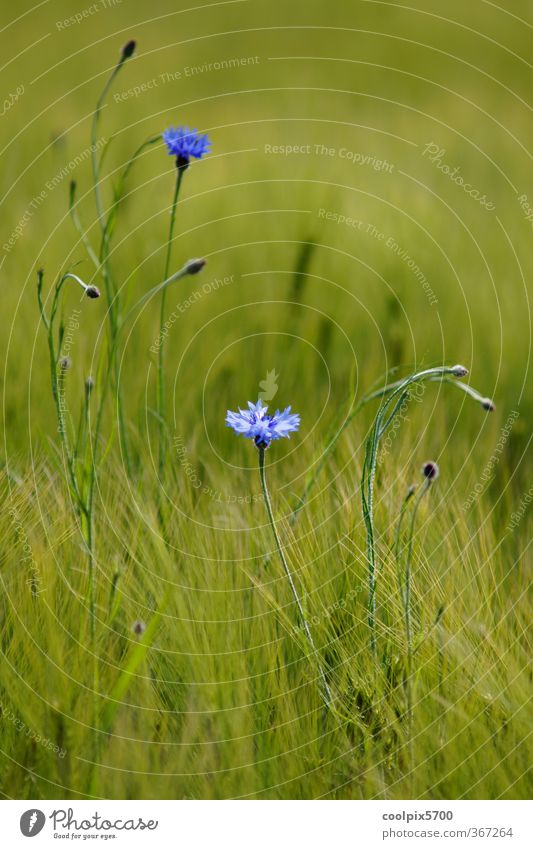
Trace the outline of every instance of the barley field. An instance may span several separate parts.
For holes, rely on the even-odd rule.
[[[525,799],[531,794],[531,686],[532,386],[530,374],[533,199],[531,117],[533,7],[525,0],[404,4],[382,0],[294,3],[229,0],[195,5],[171,1],[24,2],[1,11],[3,105],[1,112],[2,445],[0,459],[0,792],[5,799]]]

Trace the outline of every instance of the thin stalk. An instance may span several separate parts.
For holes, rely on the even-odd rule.
[[[111,239],[120,204],[124,196],[124,191],[127,179],[134,165],[145,150],[159,140],[161,136],[155,136],[146,140],[136,149],[123,170],[114,193],[114,202],[105,221],[101,240],[100,257],[96,257],[97,268],[102,267],[104,280],[112,284],[109,264]],[[110,328],[109,367],[107,371],[107,377],[112,371],[116,387],[120,440],[123,447],[126,467],[131,477],[131,463],[128,445],[125,421],[123,399],[118,377],[118,337],[120,329],[120,316],[118,312],[118,303],[116,318],[111,300],[110,301],[112,285],[107,288]]]
[[[299,499],[298,504],[291,515],[290,520],[291,527],[295,524],[301,511],[307,502],[310,492],[341,436],[359,412],[368,402],[384,395],[393,390],[395,384],[390,384],[383,387],[366,395],[359,401],[340,427],[332,434],[337,425],[337,421],[330,432],[331,436],[328,436],[326,446],[319,461],[316,465],[315,470],[306,484],[303,492]]]
[[[409,773],[413,767],[413,754],[412,750],[413,728],[413,655],[412,632],[411,587],[412,553],[415,524],[418,508],[422,499],[431,486],[431,480],[427,478],[414,503],[410,521],[405,568],[405,585],[402,597],[404,608],[404,620],[407,652],[406,659],[406,668],[404,682],[406,698],[407,733],[409,752]]]
[[[98,703],[99,675],[97,645],[96,616],[96,567],[94,554],[93,537],[93,518],[91,509],[87,517],[87,540],[89,571],[89,599],[90,621],[90,632],[93,662],[92,666],[93,678],[93,723],[96,734],[98,734]],[[98,736],[95,739],[95,751],[98,752]]]
[[[408,677],[411,673],[413,651],[412,640],[412,622],[411,599],[411,582],[412,560],[412,553],[415,523],[418,508],[422,499],[429,489],[431,484],[431,480],[427,478],[414,503],[409,528],[407,551],[406,557],[405,572],[404,607],[404,615],[406,639],[407,651],[407,661]]]
[[[37,290],[38,302],[41,319],[47,332],[47,338],[52,394],[54,402],[58,424],[58,430],[68,473],[68,477],[80,516],[86,512],[84,502],[80,490],[76,474],[74,456],[71,448],[61,404],[60,392],[57,374],[59,351],[55,349],[54,336],[54,322],[58,307],[60,294],[65,281],[70,278],[75,279],[86,291],[88,287],[75,275],[68,273],[62,276],[55,287],[49,319],[46,314],[42,297],[42,291],[44,272],[39,269],[38,274]]]
[[[368,590],[368,621],[370,633],[370,643],[372,652],[376,657],[377,651],[376,622],[376,603],[377,575],[375,542],[373,497],[379,442],[396,415],[406,397],[406,393],[413,384],[432,379],[450,376],[461,377],[467,375],[467,370],[461,366],[435,367],[415,373],[396,383],[393,390],[379,408],[367,442],[361,482],[361,503],[367,538]]]
[[[91,129],[91,157],[95,199],[99,223],[103,232],[105,228],[105,225],[102,200],[100,190],[100,164],[98,158],[97,136],[99,120],[102,108],[108,93],[115,79],[123,65],[131,53],[127,54],[124,48],[118,61],[106,82],[98,99],[93,117]]]
[[[69,210],[73,224],[78,233],[90,259],[91,259],[97,270],[99,269],[99,259],[92,246],[85,230],[83,227],[77,211],[75,199],[76,195],[76,181],[72,180],[70,184],[69,197]]]
[[[62,275],[55,287],[49,316],[47,318],[42,298],[43,272],[39,269],[37,287],[38,303],[42,321],[47,332],[47,338],[49,355],[52,393],[55,405],[61,444],[68,473],[68,477],[76,505],[76,511],[80,518],[80,530],[87,551],[88,561],[88,573],[89,621],[91,642],[93,657],[93,718],[95,733],[97,733],[98,678],[96,616],[96,585],[92,513],[91,506],[83,495],[78,479],[75,454],[70,444],[65,419],[61,405],[61,400],[57,374],[59,347],[56,351],[54,340],[54,323],[59,303],[59,299],[63,285],[69,279],[75,280],[86,292],[93,287],[89,287],[76,275],[69,272]],[[95,753],[99,742],[95,737]],[[86,407],[88,404],[88,395],[86,395]],[[62,333],[60,329],[60,341]]]
[[[122,320],[117,332],[113,345],[118,346],[123,330],[137,309],[175,282],[187,276],[199,273],[206,264],[205,259],[194,259],[188,261],[179,271],[168,277],[141,296],[135,305],[131,307]],[[92,442],[94,446],[91,466],[88,501],[89,510],[92,510],[96,480],[96,459],[95,454],[99,443],[106,397],[110,387],[111,376],[108,368],[97,382],[101,389],[99,401],[97,408],[94,435]],[[109,354],[109,359],[113,359],[116,353],[112,350]]]
[[[108,305],[110,333],[110,352],[115,350],[114,343],[120,316],[120,306],[117,293],[114,286],[109,265],[109,246],[110,236],[109,219],[112,213],[106,219],[100,188],[100,169],[102,158],[98,156],[98,142],[97,138],[100,115],[108,93],[115,79],[125,62],[133,53],[135,49],[135,42],[130,41],[123,48],[119,59],[107,80],[98,99],[93,116],[91,131],[91,157],[95,202],[98,219],[102,235],[99,256],[99,261],[102,271]],[[131,466],[127,438],[122,394],[118,380],[118,363],[115,357],[109,361],[109,370],[113,372],[116,386],[119,429],[126,467],[131,477]]]
[[[397,572],[399,593],[403,606],[404,600],[402,579],[400,567],[400,550],[401,534],[404,518],[409,501],[410,501],[415,493],[415,489],[413,485],[408,490],[406,495],[403,500],[397,524],[395,535],[394,552],[397,565]]]
[[[280,539],[274,517],[269,493],[266,482],[265,465],[265,449],[259,446],[259,467],[261,486],[264,499],[270,524],[281,561],[290,586],[291,591],[298,609],[306,635],[313,653],[316,657],[323,690],[322,694],[326,707],[330,707],[333,701],[331,692],[306,618],[302,603],[298,594]]]
[[[160,345],[158,355],[157,385],[158,391],[159,440],[159,474],[161,479],[164,470],[166,455],[166,435],[164,369],[164,326],[166,314],[166,286],[162,291],[160,309]],[[177,206],[182,179],[186,169],[182,167],[177,167],[176,179],[170,217],[169,230],[166,251],[164,273],[164,279],[167,279],[169,275]]]
[[[339,429],[327,438],[326,445],[313,473],[307,482],[290,519],[291,528],[297,521],[300,513],[307,502],[310,494],[320,474],[342,435],[362,408],[372,401],[383,397],[392,393],[403,384],[405,378],[383,386],[364,395],[350,413]],[[472,398],[482,404],[485,410],[489,411],[495,407],[490,399],[484,397],[468,384],[464,384],[450,376],[437,376],[428,379],[432,382],[444,382],[455,386],[466,393]]]
[[[109,262],[109,253],[111,230],[108,226],[108,221],[106,221],[102,233],[99,261],[101,266],[104,280],[108,305],[109,327],[110,334],[108,370],[113,376],[116,395],[120,442],[123,450],[126,469],[129,477],[131,477],[131,464],[126,429],[122,391],[119,380],[119,367],[117,355],[117,339],[120,320],[120,300],[114,284]]]

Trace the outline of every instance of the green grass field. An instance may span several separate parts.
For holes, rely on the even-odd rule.
[[[0,249],[3,426],[0,528],[0,792],[4,798],[273,799],[527,799],[531,792],[531,456],[531,297],[533,202],[531,158],[531,5],[525,2],[418,3],[418,7],[370,0],[296,4],[235,0],[191,8],[164,0],[151,10],[136,0],[74,8],[63,0],[3,9],[2,218]],[[366,448],[382,398],[368,402],[330,444],[366,393],[423,369],[460,363],[470,371],[462,381],[496,403],[493,412],[447,381],[418,382],[380,442],[374,484],[375,644],[369,627],[368,538],[360,499]],[[225,413],[256,399],[266,391],[271,410],[290,406],[302,416],[299,433],[273,443],[265,455],[273,514],[317,650],[311,650],[272,536],[261,490],[257,448],[225,426]],[[163,280],[176,169],[160,138],[144,149],[121,184],[121,176],[139,146],[172,124],[198,127],[212,140],[212,152],[183,173],[169,267],[172,274],[195,256],[208,260],[205,269],[168,285],[164,307],[164,417],[157,400],[161,293],[144,297]],[[406,636],[403,580],[414,499],[407,503],[396,557],[398,520],[409,485],[424,488],[421,467],[436,460],[441,472],[421,500],[412,526],[410,640]],[[56,283],[69,271],[102,290],[100,299],[87,299],[73,279],[65,280],[52,330],[55,360],[68,356],[68,369],[52,368],[37,299],[37,270],[43,269],[44,314],[49,317]],[[126,41],[138,42],[108,91],[92,141],[94,107]],[[66,441],[60,436],[50,381],[60,373]],[[101,161],[98,213],[91,165],[92,149]],[[333,697],[327,708],[322,698],[321,670]]]

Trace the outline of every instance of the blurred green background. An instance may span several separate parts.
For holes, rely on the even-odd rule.
[[[463,362],[475,387],[496,401],[496,412],[486,416],[460,393],[429,388],[422,405],[415,405],[380,484],[387,483],[381,524],[390,532],[402,494],[423,460],[434,456],[443,468],[436,535],[426,540],[439,568],[457,568],[444,595],[460,592],[468,540],[476,547],[476,571],[450,632],[481,598],[488,606],[454,648],[459,680],[461,664],[476,657],[468,641],[480,639],[487,656],[492,647],[478,635],[494,625],[495,656],[522,676],[522,654],[507,655],[523,633],[525,577],[521,569],[531,535],[529,501],[517,533],[504,531],[531,486],[530,422],[533,404],[530,375],[533,184],[531,164],[532,2],[392,2],[345,0],[336,3],[241,0],[210,3],[48,2],[1,8],[2,64],[0,269],[3,442],[0,457],[14,481],[26,478],[40,497],[17,496],[47,570],[54,576],[55,556],[76,584],[76,530],[55,475],[56,426],[35,293],[36,269],[44,267],[46,291],[68,267],[102,287],[68,215],[69,181],[77,181],[78,212],[88,239],[96,246],[98,232],[90,170],[90,128],[95,102],[127,39],[137,39],[136,55],[123,67],[102,111],[101,140],[107,142],[103,189],[107,204],[119,172],[140,144],[172,124],[198,127],[212,138],[212,153],[185,174],[178,210],[173,268],[193,257],[207,257],[206,270],[169,288],[167,308],[178,316],[166,341],[170,436],[184,440],[195,470],[212,494],[199,497],[183,473],[168,495],[176,510],[173,541],[186,552],[178,574],[188,589],[174,611],[191,668],[176,670],[163,652],[177,651],[170,632],[151,676],[223,682],[205,695],[206,726],[195,720],[195,699],[179,692],[189,726],[159,728],[161,739],[236,739],[245,727],[250,738],[274,719],[252,711],[219,719],[233,675],[239,680],[284,662],[286,656],[239,658],[240,645],[266,645],[269,633],[226,632],[227,622],[242,623],[253,609],[248,579],[223,567],[250,558],[261,564],[268,538],[260,505],[249,511],[234,501],[258,490],[255,453],[224,427],[224,412],[255,399],[268,371],[277,375],[272,406],[292,404],[302,415],[302,433],[272,451],[272,484],[284,508],[300,490],[336,416],[390,368]],[[155,341],[159,326],[159,302],[153,299],[142,308],[120,355],[126,416],[141,472],[134,485],[120,477],[121,454],[115,439],[106,458],[98,542],[105,587],[129,542],[157,577],[134,574],[121,616],[122,640],[137,610],[147,619],[164,582],[177,578],[170,552],[144,536],[156,500],[154,458]],[[175,168],[161,143],[147,149],[132,171],[113,242],[112,264],[127,310],[161,280]],[[221,797],[247,793],[306,796],[333,793],[358,772],[352,763],[314,785],[313,770],[335,761],[339,751],[314,751],[301,767],[291,762],[292,785],[272,792],[287,766],[281,754],[301,739],[285,730],[281,741],[262,739],[249,749],[208,752],[195,794]],[[344,588],[346,564],[334,546],[360,522],[357,486],[368,417],[349,436],[316,492],[299,558],[319,569],[307,585],[323,588],[332,569]],[[501,765],[522,739],[525,725],[515,726],[512,740],[494,749],[494,771],[480,788],[474,783],[484,761],[474,759],[466,774],[448,772],[446,759],[431,764],[444,783],[393,784],[390,795],[522,793],[523,763]],[[70,354],[69,405],[77,414],[86,376],[94,373],[106,330],[105,300],[81,303],[73,285],[64,295],[64,318],[82,309]],[[479,691],[490,707],[462,705],[456,719],[463,732],[473,710],[502,726],[523,713],[525,688],[510,694],[504,707],[492,701],[506,684],[497,677]],[[72,599],[57,576],[51,579],[52,615],[38,644],[84,670],[83,660],[53,627]],[[154,739],[155,730],[128,715],[110,762],[149,768],[145,749],[128,750],[127,736]],[[59,764],[49,783],[20,784],[18,793],[87,793],[87,776]],[[109,774],[100,791],[107,795],[186,794],[186,787],[143,777],[117,784]],[[459,511],[496,449],[504,425],[512,411],[519,412],[479,504],[466,516]],[[387,795],[389,739],[369,780],[337,795]],[[32,723],[48,725],[56,715],[84,717],[84,706],[65,693],[49,714],[36,712]],[[459,764],[465,748],[489,745],[496,733],[489,723],[478,738],[457,732],[454,756]],[[196,668],[195,650],[206,658],[226,641],[238,667],[218,668],[215,655]],[[9,585],[16,595],[16,551],[7,531],[4,558]],[[274,672],[263,693],[237,690],[229,701],[265,700],[276,686]],[[31,667],[31,646],[18,657],[9,637],[4,648],[16,668]],[[249,766],[258,753],[279,766],[279,776]],[[187,630],[186,619],[199,609],[214,626]],[[154,771],[179,765],[151,749]],[[428,589],[428,617],[433,616],[442,588],[436,578],[437,598]],[[154,696],[145,680],[135,698],[147,705]],[[482,582],[489,563],[502,596]],[[241,758],[248,771],[215,778]],[[431,705],[421,720],[431,750]],[[120,668],[124,648],[102,648]],[[84,751],[75,727],[69,749]],[[172,689],[157,704],[176,707]],[[107,434],[115,434],[115,411],[110,408]],[[276,721],[291,723],[292,702]],[[23,774],[7,764],[14,786]],[[301,720],[300,734],[319,736]],[[364,560],[352,568],[364,581]],[[35,670],[34,691],[46,685]],[[505,634],[507,611],[514,626]]]
[[[5,9],[3,88],[7,95],[23,84],[24,92],[2,118],[3,245],[29,209],[32,214],[16,244],[2,257],[3,351],[6,364],[5,411],[14,450],[26,444],[28,417],[20,393],[26,392],[37,322],[33,290],[36,265],[42,264],[51,280],[60,267],[85,257],[67,214],[68,180],[77,179],[83,224],[95,234],[88,155],[89,125],[95,100],[124,40],[135,36],[139,50],[120,77],[102,117],[102,137],[115,137],[106,160],[111,175],[142,141],[172,123],[198,126],[213,138],[213,154],[189,172],[182,195],[174,262],[199,254],[209,257],[209,279],[234,274],[237,282],[191,308],[172,337],[176,359],[199,328],[214,319],[197,343],[209,360],[233,338],[233,316],[223,317],[224,310],[259,301],[291,298],[291,276],[302,239],[315,242],[301,309],[245,307],[238,320],[279,333],[286,325],[319,323],[309,308],[318,308],[341,327],[331,330],[331,347],[342,352],[331,379],[336,392],[352,357],[341,332],[348,333],[360,368],[374,376],[400,361],[462,360],[507,409],[522,402],[530,337],[529,291],[531,226],[517,198],[525,193],[533,204],[529,150],[531,66],[528,61],[528,3],[514,3],[504,11],[484,2],[419,5],[419,9],[378,2],[297,5],[247,1],[210,4],[190,11],[160,1],[152,11],[142,4],[123,0],[108,7],[51,2],[21,9],[21,17],[11,23]],[[173,162],[160,147],[150,149],[135,173],[112,260],[132,300],[161,277],[165,234],[173,185]],[[283,342],[263,339],[261,371],[275,367],[282,375],[284,398],[324,383],[316,355],[307,378],[284,364]],[[423,151],[430,142],[446,152],[439,158],[495,206],[490,212],[441,171]],[[320,218],[322,208],[377,227],[384,239]],[[431,305],[419,279],[386,244],[390,236],[420,269],[439,303]],[[189,405],[198,403],[198,392],[191,398],[189,383],[201,383],[192,351],[181,367]],[[125,367],[146,373],[145,347],[130,346]],[[219,358],[211,380],[246,351],[240,346]],[[265,152],[275,145],[308,146],[309,153],[278,154]],[[256,386],[231,385],[228,400],[255,393]],[[91,329],[79,346],[94,344],[94,317],[83,311]],[[209,70],[209,65],[232,60],[248,64]],[[360,159],[385,160],[389,167],[376,170]],[[69,16],[89,10],[81,22],[65,24]],[[157,308],[144,317],[154,333]],[[343,148],[358,155],[359,162],[343,158]],[[333,156],[316,152],[315,144],[334,150]],[[42,409],[29,426],[43,425]],[[36,209],[30,203],[46,193]],[[87,161],[71,167],[80,154]],[[46,184],[59,175],[51,191]]]

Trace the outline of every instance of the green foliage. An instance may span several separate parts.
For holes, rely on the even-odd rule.
[[[529,341],[530,225],[517,201],[530,163],[521,146],[531,126],[520,105],[530,89],[524,65],[529,43],[515,17],[493,7],[483,10],[487,39],[479,47],[476,10],[453,0],[445,14],[464,22],[453,56],[442,50],[449,24],[436,1],[428,4],[435,17],[374,5],[312,3],[296,4],[209,6],[209,19],[172,13],[154,25],[158,44],[180,41],[179,51],[144,50],[142,61],[107,58],[109,26],[99,14],[70,30],[57,55],[70,57],[42,74],[42,50],[25,53],[16,26],[11,37],[36,81],[2,119],[9,138],[13,227],[41,191],[45,198],[3,259],[4,436],[0,477],[0,650],[0,792],[11,798],[528,798],[530,788],[530,601],[525,556],[533,528],[526,495],[532,397],[524,390]],[[276,376],[274,406],[291,404],[303,416],[301,433],[268,449],[268,477],[272,514],[267,521],[254,447],[224,428],[224,413],[245,397],[255,400],[268,375]],[[214,155],[190,168],[172,217],[175,167],[158,142],[162,128],[177,121],[209,129]],[[185,93],[159,75],[226,55],[257,53],[260,61],[216,75],[198,74]],[[496,204],[497,214],[482,208],[422,153],[431,140]],[[442,472],[409,525],[405,495],[428,457],[437,459]],[[465,363],[476,386],[496,399],[496,410],[468,383],[457,393],[441,363]],[[81,311],[68,370],[57,379],[74,304]],[[145,6],[135,1],[115,8],[112,32],[124,30]],[[105,297],[75,299],[73,269]],[[92,153],[56,184],[47,183],[92,140]],[[41,134],[18,132],[17,111],[40,116]],[[307,144],[310,153],[289,157],[266,149]],[[345,159],[341,149],[373,157],[372,168]],[[148,79],[160,80],[147,97],[127,94]],[[51,31],[46,4],[31,19]],[[164,359],[156,340],[169,317]],[[191,257],[207,257],[206,269],[187,267]],[[6,76],[6,90],[14,91],[19,78]],[[404,394],[424,383],[421,398]],[[54,111],[42,110],[43,90]],[[7,76],[21,67],[8,61]]]

